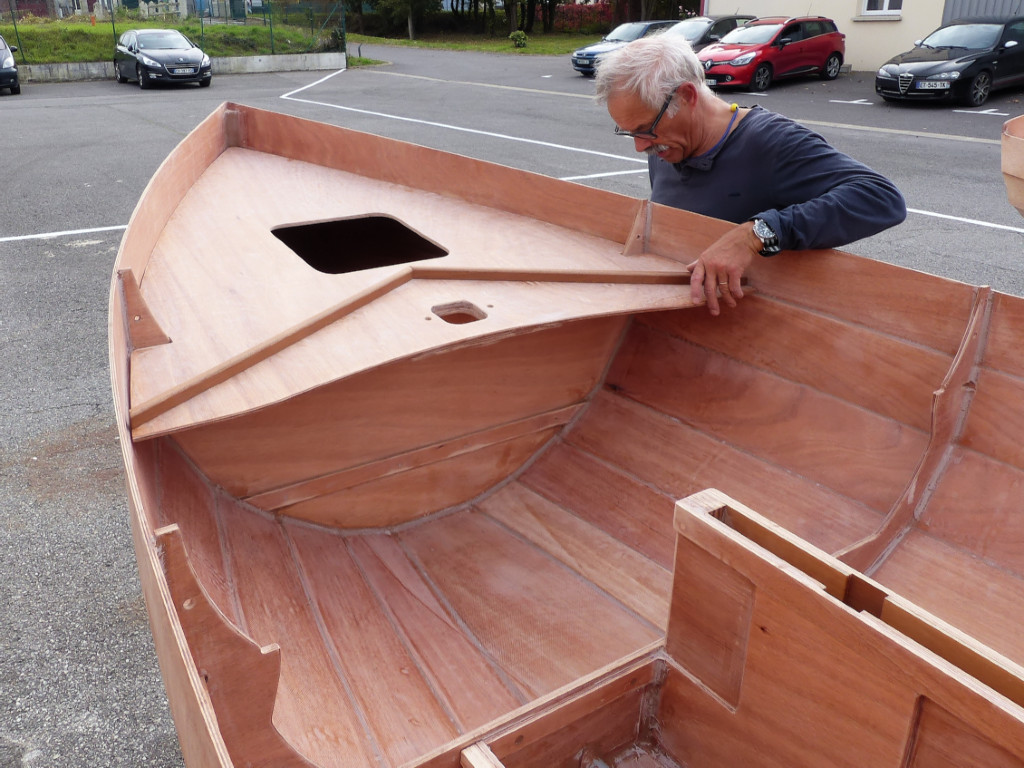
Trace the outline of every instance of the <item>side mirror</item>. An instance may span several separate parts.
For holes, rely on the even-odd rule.
[[[920,47],[922,41],[923,40],[919,39],[913,42],[915,47]]]
[[[779,40],[777,44],[780,48],[785,46],[791,43],[793,39],[786,37]]]
[[[1013,48],[1018,45],[1018,40],[1009,40],[1003,46],[1004,50]]]
[[[722,36],[716,35],[711,35],[707,38],[710,43],[714,43],[720,41],[721,37]]]
[[[8,46],[10,51],[13,53],[18,51],[18,47],[13,45],[9,46]]]

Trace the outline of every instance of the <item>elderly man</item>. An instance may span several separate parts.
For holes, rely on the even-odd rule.
[[[903,221],[907,213],[902,195],[889,180],[830,146],[823,137],[788,119],[758,107],[742,108],[722,101],[706,86],[700,62],[682,36],[658,35],[638,40],[600,58],[596,78],[597,99],[606,104],[617,134],[633,138],[637,151],[648,154],[653,201],[737,223],[690,265],[693,300],[705,297],[711,314],[719,314],[719,286],[722,302],[733,308],[743,295],[740,279],[754,258],[773,255],[781,250],[837,247],[874,234]]]

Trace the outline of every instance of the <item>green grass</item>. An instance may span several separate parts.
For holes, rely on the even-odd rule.
[[[91,62],[112,60],[116,37],[131,28],[170,27],[179,29],[212,57],[266,55],[272,53],[270,27],[261,25],[203,24],[201,29],[198,19],[179,22],[157,21],[147,22],[125,19],[116,19],[113,28],[109,19],[92,25],[89,21],[56,21],[28,19],[18,22],[16,36],[13,24],[0,22],[0,34],[12,45],[19,45],[19,51],[14,55],[19,63],[36,64],[74,62]],[[328,41],[326,31],[323,38],[313,39],[308,28],[274,24],[273,51],[276,55],[323,50]]]
[[[8,22],[0,23],[0,33],[11,45],[20,45],[15,57],[19,63],[34,64],[107,61],[112,58],[116,37],[129,29],[148,27],[177,27],[212,57],[267,55],[272,52],[270,26],[251,22],[247,25],[203,23],[202,28],[198,20],[174,21],[140,21],[136,19],[118,18],[114,22],[97,20],[95,26],[88,20],[52,20],[29,17],[17,23],[17,36],[13,25]],[[526,47],[517,49],[505,34],[489,35],[448,34],[426,35],[415,41],[350,34],[347,39],[351,66],[369,65],[376,62],[356,58],[359,43],[381,45],[421,47],[451,50],[469,50],[522,55],[563,55],[598,40],[600,36],[561,33],[541,34],[529,35]],[[273,29],[273,53],[280,54],[315,52],[327,49],[330,43],[328,30],[318,37],[311,35],[309,28],[275,23]]]
[[[425,35],[414,41],[349,34],[348,39],[349,51],[353,52],[359,43],[370,44],[430,48],[450,50],[466,50],[507,53],[518,55],[557,55],[570,54],[577,49],[600,40],[600,35],[584,35],[564,33],[536,34],[529,35],[526,48],[516,49],[506,35],[498,35],[493,37],[482,35]]]

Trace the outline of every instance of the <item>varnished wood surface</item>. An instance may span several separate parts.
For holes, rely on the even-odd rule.
[[[1007,121],[1004,125],[1002,135],[1002,170],[1010,203],[1024,216],[1024,116],[1018,116]]]

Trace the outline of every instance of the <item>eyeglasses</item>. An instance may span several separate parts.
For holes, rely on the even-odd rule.
[[[669,93],[661,109],[648,129],[637,131],[629,131],[622,129],[616,125],[614,131],[616,135],[653,141],[658,138],[655,129],[667,110],[679,87],[679,85]]]

